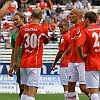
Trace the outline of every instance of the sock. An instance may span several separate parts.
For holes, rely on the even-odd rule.
[[[22,93],[21,98],[20,100],[27,100],[26,97],[28,96],[23,94]]]
[[[99,97],[100,96],[96,93],[93,93],[91,96],[91,100],[100,100]]]
[[[100,98],[100,91],[99,93],[99,100]]]
[[[67,96],[67,100],[76,100],[76,92],[68,92]]]
[[[68,91],[65,91],[64,94],[64,100],[67,100],[67,95]]]
[[[35,100],[35,98],[34,97],[26,96],[26,100]]]
[[[24,89],[20,89],[19,97],[21,97],[22,93],[23,93]]]
[[[76,100],[79,100],[78,92],[76,92]]]

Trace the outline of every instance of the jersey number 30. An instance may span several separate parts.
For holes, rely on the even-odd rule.
[[[25,48],[29,47],[30,45],[31,48],[35,48],[37,45],[37,35],[35,34],[29,35],[27,32],[24,36],[24,37],[26,40]]]

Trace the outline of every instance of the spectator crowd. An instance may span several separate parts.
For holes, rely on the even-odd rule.
[[[98,15],[98,17],[97,24],[100,25],[100,12],[99,10],[95,10],[95,6],[94,6],[92,1],[90,0],[86,1],[88,0],[75,0],[73,4],[73,1],[71,0],[67,0],[67,2],[64,6],[66,7],[62,9],[60,1],[58,0],[58,4],[56,1],[50,0],[46,1],[42,0],[38,1],[37,1],[35,5],[35,8],[39,8],[41,9],[43,13],[42,15],[42,19],[40,24],[47,23],[48,25],[48,30],[50,34],[49,34],[51,39],[51,43],[58,43],[58,39],[59,37],[58,33],[59,33],[58,29],[59,21],[60,23],[62,19],[66,19],[69,23],[70,27],[74,25],[71,23],[70,22],[69,13],[68,12],[74,8],[78,8],[83,10],[84,12],[85,13],[89,11],[93,11],[97,13]],[[11,0],[10,3],[10,4],[7,10],[5,15],[3,16],[2,16],[0,37],[0,42],[6,42],[6,48],[10,48],[10,44],[11,38],[10,38],[12,34],[16,29],[16,26],[14,26],[12,21],[13,20],[13,16],[18,12],[23,12],[26,18],[25,23],[26,21],[26,25],[27,24],[31,23],[32,19],[31,14],[32,16],[32,9],[35,9],[31,6],[32,2],[31,4],[32,1],[28,0]],[[5,40],[3,35],[2,32],[7,32],[8,38]],[[11,18],[10,22],[9,20],[8,22],[8,17],[6,16],[10,16]],[[2,7],[2,3],[4,3],[0,0],[1,3],[0,7]],[[54,8],[54,5],[56,5],[56,8]]]

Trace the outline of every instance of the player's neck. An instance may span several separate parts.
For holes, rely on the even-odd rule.
[[[79,24],[79,23],[83,21],[81,20],[77,20],[79,21],[76,21],[75,25]]]
[[[91,23],[88,25],[96,25],[96,23]]]
[[[32,24],[39,24],[41,22],[38,20],[34,20],[33,19]]]
[[[22,24],[16,28],[18,29],[16,30],[20,30],[21,27],[24,26],[24,23]]]

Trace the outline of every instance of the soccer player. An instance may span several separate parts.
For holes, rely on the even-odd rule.
[[[9,76],[11,76],[12,78],[13,66],[14,52],[15,45],[16,39],[16,38],[21,27],[24,26],[25,19],[26,19],[24,15],[20,12],[18,13],[16,13],[13,18],[14,25],[17,27],[16,31],[12,34],[11,39],[11,45],[12,49],[11,60],[9,72],[8,71]],[[18,55],[18,63],[19,69],[17,73],[16,72],[17,77],[17,81],[19,85],[20,91],[19,95],[21,98],[21,94],[22,94],[24,89],[24,85],[20,83],[20,61],[22,53],[22,47],[20,47],[20,51]]]
[[[86,85],[90,92],[91,96],[91,100],[100,100],[99,88],[100,86],[100,26],[96,25],[97,16],[96,13],[95,13],[91,11],[92,12],[87,12],[84,17],[85,29],[81,32],[81,36],[78,41],[77,43],[78,47],[77,45],[78,52],[80,56],[81,59],[85,60],[85,68],[86,72],[85,70],[86,76]],[[84,44],[84,49],[83,47]],[[85,52],[84,50],[85,48]]]
[[[69,22],[67,20],[63,19],[62,20],[59,24],[59,28],[62,35],[60,38],[60,45],[59,50],[57,54],[53,64],[52,65],[52,70],[54,70],[56,64],[61,57],[65,50],[67,50],[67,49],[71,44],[70,36],[70,32],[68,32],[69,30]],[[68,80],[67,76],[68,78],[67,72],[68,74],[67,69],[68,71],[68,66],[70,55],[70,54],[66,56],[66,60],[62,60],[60,63],[60,77],[61,83],[63,87],[64,91],[64,100],[67,100],[68,84]]]
[[[42,17],[42,13],[41,9],[37,8],[35,8],[34,10],[33,8],[32,15],[32,23],[21,28],[17,37],[15,47],[14,57],[14,61],[13,65],[14,71],[17,71],[18,69],[18,64],[17,60],[20,47],[22,44],[22,54],[20,66],[21,80],[21,84],[24,84],[24,91],[22,95],[21,96],[21,100],[35,100],[36,95],[39,84],[40,79],[40,75],[42,64],[43,45],[43,43],[46,44],[49,42],[48,31],[48,29],[44,28],[45,27],[39,25],[40,22]]]
[[[76,82],[80,81],[79,82],[79,86],[82,92],[84,92],[88,97],[89,95],[89,91],[90,90],[86,89],[85,74],[85,65],[84,60],[81,59],[78,53],[76,48],[77,46],[77,44],[76,44],[79,37],[81,36],[80,31],[83,30],[84,26],[84,23],[82,21],[83,11],[81,9],[75,8],[71,10],[70,17],[71,22],[75,24],[72,28],[71,26],[70,32],[71,40],[71,46],[69,46],[69,47],[63,54],[61,58],[63,60],[66,56],[68,54],[71,52],[71,55],[70,60],[68,66],[68,100],[76,100],[76,94],[75,90]]]
[[[6,12],[10,3],[10,0],[6,0],[5,4],[3,6],[0,10],[0,18],[3,17],[3,16]]]

